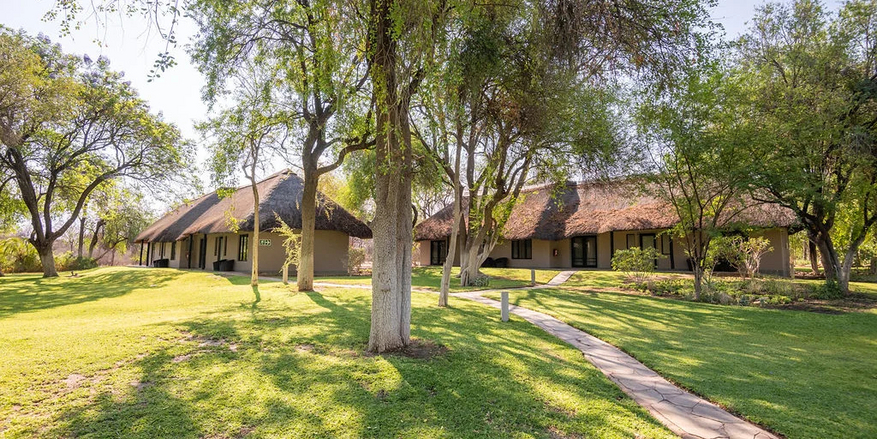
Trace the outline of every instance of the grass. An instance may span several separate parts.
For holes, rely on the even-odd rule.
[[[370,292],[356,289],[326,289],[319,293],[295,293],[275,282],[252,289],[244,277],[225,278],[202,272],[161,269],[106,268],[82,272],[82,277],[44,280],[35,275],[12,275],[0,280],[0,437],[124,437],[129,438],[268,437],[632,437],[669,438],[674,436],[627,397],[571,348],[521,319],[500,324],[496,310],[459,299],[451,309],[438,309],[433,294],[413,293],[412,336],[445,346],[448,352],[428,360],[396,355],[372,356],[364,354],[369,329]]]
[[[606,292],[555,289],[511,292],[512,303],[547,313],[621,348],[664,376],[754,421],[791,438],[877,438],[877,310],[836,315],[807,312],[715,305]],[[581,289],[592,279],[595,286],[605,286],[615,272],[582,272],[572,282]],[[498,299],[498,294],[487,295]]]
[[[450,290],[456,292],[469,291],[488,288],[493,289],[530,286],[531,276],[530,269],[502,268],[481,268],[482,273],[490,277],[490,283],[488,287],[461,287],[457,276],[459,272],[459,267],[453,267]],[[430,266],[426,267],[414,267],[412,275],[412,287],[416,289],[422,289],[438,291],[440,287],[442,268],[437,266]],[[371,281],[371,276],[333,276],[329,277],[316,277],[315,282],[358,285],[369,285]],[[559,270],[536,269],[536,283],[544,285],[560,272]]]

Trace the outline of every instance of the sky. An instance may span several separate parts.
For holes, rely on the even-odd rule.
[[[175,123],[187,138],[197,141],[201,138],[193,127],[194,123],[207,117],[207,106],[202,102],[200,91],[204,81],[191,62],[183,46],[195,32],[194,25],[187,21],[182,21],[178,31],[179,46],[170,49],[178,64],[158,78],[150,82],[148,76],[157,54],[165,50],[165,42],[155,34],[149,35],[142,19],[115,16],[110,18],[104,26],[98,26],[95,20],[87,20],[81,29],[72,31],[70,35],[61,37],[59,21],[44,21],[43,17],[53,6],[55,0],[0,0],[0,24],[13,29],[22,29],[34,35],[41,32],[62,45],[65,52],[77,54],[88,54],[93,60],[103,54],[110,59],[112,68],[123,72],[144,99],[149,102],[153,111],[162,113],[167,121]],[[744,31],[757,6],[763,4],[764,0],[721,0],[712,11],[713,20],[724,26],[727,38],[734,38]],[[206,159],[206,148],[199,147],[199,167]],[[837,7],[837,1],[827,0],[828,6],[833,9]]]

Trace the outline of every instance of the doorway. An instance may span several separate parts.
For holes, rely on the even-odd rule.
[[[572,267],[597,267],[597,236],[580,236],[571,238],[571,243]]]
[[[206,268],[207,242],[206,237],[201,237],[199,244],[199,251],[198,266],[201,270]]]

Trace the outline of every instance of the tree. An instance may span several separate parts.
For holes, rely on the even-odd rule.
[[[732,226],[740,213],[750,205],[749,201],[743,198],[749,170],[750,146],[757,134],[746,120],[739,84],[718,65],[708,63],[702,66],[693,66],[679,85],[662,93],[648,95],[637,112],[641,138],[644,144],[657,149],[653,172],[644,181],[644,188],[672,206],[679,221],[673,233],[682,240],[694,272],[695,300],[699,300],[705,278],[711,274],[715,259],[711,253],[713,239]]]
[[[32,228],[29,241],[39,253],[46,277],[57,276],[52,244],[74,224],[92,193],[103,185],[118,179],[141,180],[155,186],[172,177],[185,167],[188,152],[176,128],[150,113],[148,106],[118,73],[111,71],[107,59],[92,61],[86,56],[81,59],[63,54],[59,46],[51,44],[47,38],[31,38],[24,34],[1,30],[0,38],[0,81],[8,91],[0,100],[0,139],[3,149],[0,153],[0,167],[14,176],[17,192],[27,209]]]
[[[226,89],[226,78],[233,77],[244,67],[269,80],[260,83],[265,93],[277,101],[273,112],[264,114],[288,124],[296,141],[295,151],[285,156],[291,162],[299,163],[303,172],[302,221],[302,239],[297,274],[298,290],[305,291],[313,290],[314,232],[316,217],[317,189],[320,177],[338,168],[349,153],[372,147],[367,96],[368,65],[364,51],[366,23],[361,20],[360,4],[338,0],[298,1],[279,6],[274,0],[256,0],[231,4],[216,0],[197,0],[190,5],[189,12],[196,20],[201,31],[192,52],[195,61],[208,79],[204,97],[212,104]],[[325,162],[325,156],[331,156],[331,161]]]
[[[289,134],[287,122],[276,102],[270,85],[271,79],[264,76],[264,72],[252,67],[235,73],[236,86],[233,92],[234,106],[221,111],[208,121],[198,124],[197,128],[205,135],[211,137],[210,150],[211,154],[210,165],[214,182],[220,187],[233,187],[239,169],[250,183],[254,201],[253,222],[251,285],[257,286],[259,277],[260,201],[257,179],[257,171],[264,168],[264,160],[284,147]]]
[[[877,221],[877,164],[874,145],[877,118],[877,41],[873,37],[877,28],[877,2],[860,0],[845,2],[837,17],[829,17],[818,1],[798,0],[789,5],[768,4],[758,9],[752,27],[738,42],[740,80],[750,86],[751,106],[759,114],[755,122],[766,134],[759,143],[753,145],[753,151],[761,157],[761,163],[753,169],[752,189],[757,198],[779,204],[793,211],[818,249],[827,282],[837,284],[843,292],[848,292],[851,267],[857,251]],[[841,209],[851,211],[855,220],[842,239],[835,231]],[[838,241],[846,244],[839,248]]]
[[[129,246],[133,244],[137,235],[152,223],[154,219],[151,213],[142,207],[144,203],[142,195],[132,188],[111,187],[115,190],[108,191],[102,190],[91,197],[90,203],[98,213],[94,222],[89,243],[87,257],[99,260],[108,254],[112,257],[111,264],[114,263],[116,253],[127,253]],[[94,253],[99,247],[103,250],[100,254]]]
[[[451,246],[461,245],[461,284],[467,285],[478,276],[479,267],[502,236],[502,229],[525,182],[561,182],[584,169],[595,169],[617,157],[619,133],[611,77],[616,74],[635,74],[666,79],[677,64],[685,62],[699,36],[690,28],[704,19],[705,13],[698,2],[674,2],[657,5],[651,2],[630,2],[608,6],[583,2],[501,3],[475,6],[475,11],[460,18],[455,40],[446,44],[441,73],[427,77],[440,83],[418,108],[425,126],[420,137],[446,172],[448,184],[456,194],[465,190],[465,219],[455,213]],[[462,170],[457,169],[453,147],[462,148]]]

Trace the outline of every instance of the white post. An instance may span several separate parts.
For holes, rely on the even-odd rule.
[[[535,269],[531,269],[531,286],[536,286],[536,278]]]
[[[288,265],[284,264],[282,268],[282,280],[284,285],[288,285]]]
[[[501,318],[503,322],[507,322],[509,319],[509,293],[506,291],[501,291]]]

